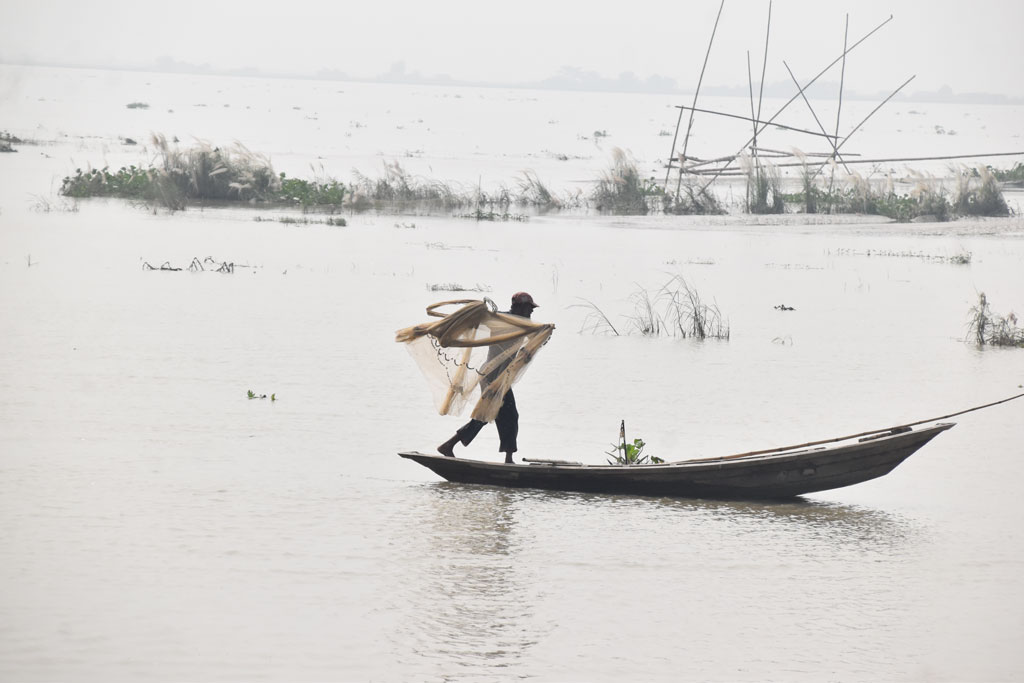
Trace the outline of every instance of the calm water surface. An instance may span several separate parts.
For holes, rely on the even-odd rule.
[[[858,680],[1014,680],[1024,665],[1024,514],[1015,492],[1024,472],[1024,406],[1013,403],[971,414],[884,479],[787,503],[743,503],[515,491],[447,484],[394,453],[434,447],[462,422],[434,415],[427,387],[392,332],[425,319],[423,307],[448,295],[428,289],[435,284],[481,285],[500,303],[525,288],[542,304],[535,317],[559,327],[519,389],[522,454],[602,462],[622,420],[662,458],[708,456],[835,436],[948,413],[1022,391],[1024,351],[979,349],[963,342],[967,312],[984,290],[997,313],[1024,306],[1024,230],[1019,219],[910,227],[712,219],[540,217],[512,227],[440,217],[350,216],[348,228],[253,222],[261,210],[194,209],[169,217],[117,202],[82,202],[77,212],[35,210],[74,162],[129,159],[115,139],[146,80],[164,85],[157,113],[184,112],[196,137],[216,137],[231,119],[257,133],[238,137],[255,149],[283,150],[300,175],[317,156],[314,131],[288,137],[266,90],[283,86],[314,99],[321,85],[245,81],[259,115],[195,114],[196,93],[170,76],[90,74],[94,88],[53,88],[67,74],[5,68],[3,110],[15,134],[51,140],[0,159],[0,676],[6,680]],[[623,325],[637,287],[655,289],[675,273],[683,275],[728,317],[733,336],[726,342],[581,335],[584,296]],[[523,168],[519,141],[498,142],[481,129],[482,154],[423,157],[447,170]],[[321,138],[335,161],[395,153],[354,135]],[[184,265],[209,255],[242,264],[235,273],[145,272],[141,263]],[[458,118],[460,106],[493,91],[438,99],[433,126]],[[550,111],[573,108],[554,99],[521,103],[545,131]],[[496,433],[488,428],[467,454],[498,459]],[[372,122],[386,104],[364,93],[357,99]],[[605,164],[597,152],[566,176]],[[970,252],[970,265],[952,265],[948,257]],[[39,97],[68,100],[51,111]],[[247,389],[279,400],[247,400]],[[642,124],[662,127],[657,109]]]

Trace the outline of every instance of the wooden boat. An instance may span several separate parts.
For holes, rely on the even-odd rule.
[[[590,465],[549,460],[509,464],[402,451],[399,456],[419,463],[450,482],[522,488],[678,497],[748,499],[780,499],[853,485],[885,475],[940,433],[953,427],[955,423],[938,423],[924,428],[897,427],[885,431],[862,433],[843,442],[837,439],[772,450],[651,465]]]

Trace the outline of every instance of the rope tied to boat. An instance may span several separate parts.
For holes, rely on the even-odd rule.
[[[894,434],[910,431],[913,427],[955,417],[1005,403],[1024,397],[1024,392],[1003,399],[965,409],[945,415],[880,429],[871,430],[845,436],[809,442],[790,446],[752,451],[733,455],[683,460],[667,464],[675,464],[683,462],[692,463],[692,462],[725,460],[788,451],[875,435]]]

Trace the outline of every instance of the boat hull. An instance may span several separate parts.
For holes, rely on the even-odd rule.
[[[923,429],[888,433],[855,442],[818,448],[640,466],[601,466],[566,464],[505,464],[411,452],[398,453],[401,457],[416,461],[450,482],[522,488],[677,497],[746,499],[786,498],[848,486],[884,476],[936,436],[955,425],[944,423]]]

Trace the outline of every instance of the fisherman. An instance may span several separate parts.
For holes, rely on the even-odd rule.
[[[500,440],[499,451],[505,453],[505,463],[514,463],[512,454],[517,451],[518,415],[513,392],[510,387],[503,397],[502,404],[495,418],[495,422]],[[438,452],[445,456],[454,457],[454,447],[458,442],[467,447],[484,426],[483,421],[472,419],[455,433],[452,437],[437,448]],[[518,292],[512,296],[510,310],[505,313],[530,319],[534,309],[539,307],[528,292]],[[488,351],[488,361],[507,350],[507,345],[493,344]],[[499,375],[513,359],[509,358],[497,368],[487,374],[492,377]],[[489,380],[485,376],[481,381],[481,389],[486,390]]]

